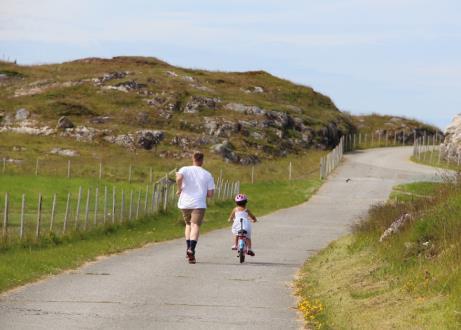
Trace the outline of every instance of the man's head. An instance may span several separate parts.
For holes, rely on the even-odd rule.
[[[192,156],[193,164],[197,166],[201,166],[203,165],[204,155],[203,153],[199,151],[195,151]]]

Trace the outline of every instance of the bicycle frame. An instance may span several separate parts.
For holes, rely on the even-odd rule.
[[[240,263],[243,263],[245,258],[245,254],[247,253],[247,234],[245,230],[243,228],[243,219],[241,218],[240,220],[241,228],[238,233],[238,256],[240,259]]]

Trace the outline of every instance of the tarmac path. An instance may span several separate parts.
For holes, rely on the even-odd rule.
[[[352,223],[365,213],[371,204],[386,200],[394,185],[405,182],[437,179],[437,170],[410,162],[411,147],[370,149],[346,155],[343,163],[308,202],[288,209],[284,209],[260,218],[253,228],[253,237],[256,256],[240,266],[235,252],[230,250],[231,240],[230,229],[217,230],[202,236],[197,247],[197,264],[189,265],[185,259],[185,241],[181,239],[151,245],[106,258],[79,268],[0,295],[0,329],[262,329],[300,329],[303,325],[301,317],[295,308],[296,300],[292,293],[292,282],[297,272],[307,258],[336,238],[348,232]]]

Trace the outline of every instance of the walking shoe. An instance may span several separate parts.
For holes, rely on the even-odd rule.
[[[234,244],[231,248],[231,250],[237,250],[237,246],[235,245]]]
[[[248,250],[247,253],[247,254],[251,256],[255,256],[255,254],[252,250]]]
[[[195,264],[196,262],[195,255],[193,254],[195,254],[192,250],[188,249],[187,252],[187,256],[190,264]]]

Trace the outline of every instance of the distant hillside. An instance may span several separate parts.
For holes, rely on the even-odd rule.
[[[407,142],[414,139],[413,133],[416,133],[417,138],[425,134],[430,135],[435,135],[436,133],[440,136],[443,136],[443,132],[438,128],[432,125],[426,124],[420,121],[400,116],[381,115],[373,113],[375,114],[363,115],[357,115],[351,116],[351,121],[358,132],[366,133],[383,134],[389,133],[390,136],[393,136],[395,132],[400,135],[402,134],[408,138]]]
[[[340,112],[330,98],[308,87],[275,77],[264,71],[240,72],[215,72],[187,69],[172,66],[155,58],[135,57],[116,57],[111,59],[90,58],[59,64],[31,66],[20,66],[10,63],[0,62],[0,132],[17,132],[31,135],[28,143],[33,144],[35,140],[31,136],[58,136],[89,143],[119,145],[131,150],[151,150],[165,157],[183,158],[189,156],[190,150],[197,148],[213,151],[232,163],[249,164],[256,163],[263,159],[283,156],[289,153],[296,153],[309,149],[326,149],[335,146],[341,135],[350,133],[363,126],[363,118],[349,116]],[[375,127],[387,127],[385,122]]]

